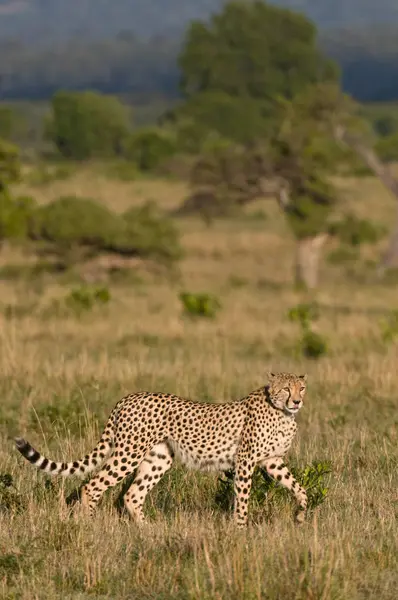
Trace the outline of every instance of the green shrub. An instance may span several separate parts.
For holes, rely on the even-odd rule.
[[[71,290],[62,300],[55,300],[41,311],[41,316],[46,319],[53,317],[66,316],[72,315],[78,317],[90,312],[99,307],[107,305],[111,299],[111,295],[107,287],[81,286]]]
[[[311,323],[319,318],[319,307],[314,303],[307,304],[299,304],[288,311],[288,319],[293,322],[297,322],[300,326],[301,330],[301,336],[296,347],[299,353],[307,358],[317,359],[328,352],[327,343],[325,338],[311,329]]]
[[[65,305],[74,312],[78,314],[83,312],[92,310],[96,306],[109,304],[111,297],[108,287],[96,287],[92,288],[88,286],[84,286],[73,290],[65,297]]]
[[[7,192],[0,193],[0,239],[26,239],[35,217],[36,211],[36,203],[30,196],[23,196],[15,198],[11,197]]]
[[[313,331],[309,330],[304,332],[301,338],[300,343],[300,348],[301,352],[304,356],[308,358],[315,359],[319,358],[327,353],[327,343],[323,336]]]
[[[179,297],[183,305],[184,311],[187,315],[195,317],[201,317],[214,318],[221,307],[221,304],[217,298],[213,295],[204,293],[198,294],[184,292],[179,295]]]
[[[392,310],[387,317],[380,322],[380,325],[382,340],[387,343],[392,342],[398,337],[398,310]]]
[[[102,205],[90,199],[74,197],[63,197],[41,208],[37,212],[30,234],[33,239],[49,243],[53,251],[62,254],[70,260],[75,261],[102,251],[118,253],[124,255],[135,255],[167,261],[172,261],[180,258],[182,251],[179,242],[178,232],[172,221],[161,213],[154,203],[147,203],[142,206],[132,208],[120,216],[113,213]]]
[[[38,209],[30,234],[33,239],[46,241],[65,251],[77,246],[84,246],[99,249],[105,249],[121,231],[120,219],[104,206],[91,199],[72,196],[64,196]]]
[[[101,252],[109,252],[123,255],[138,256],[155,259],[167,263],[177,260],[183,255],[179,239],[179,233],[173,221],[159,210],[155,203],[150,202],[138,207],[131,208],[122,215],[117,215],[104,206],[91,199],[74,196],[62,197],[44,206],[37,207],[34,201],[28,197],[12,198],[5,192],[0,195],[0,239],[11,238],[20,238],[29,239],[36,243],[35,249],[40,253],[48,253],[58,255],[60,264],[64,266],[84,260]]]
[[[173,261],[179,259],[182,255],[182,249],[180,245],[178,231],[172,220],[164,215],[154,202],[148,202],[142,206],[131,208],[122,215],[123,227],[123,234],[116,238],[110,246],[116,251],[125,254],[129,254],[155,258],[166,261]]]
[[[398,133],[396,130],[393,134],[389,135],[378,140],[375,149],[379,157],[385,162],[390,162],[398,160]]]
[[[94,157],[111,157],[121,154],[127,137],[129,133],[130,118],[128,109],[115,97],[90,91],[81,92],[59,91],[53,97],[51,103],[51,114],[47,124],[47,136],[54,144],[60,154],[68,159],[83,160]]]
[[[177,150],[176,141],[170,133],[155,128],[141,129],[136,133],[132,134],[128,142],[125,153],[127,157],[135,163],[140,170],[145,171],[150,171],[159,166],[161,162],[175,154]]]
[[[341,242],[351,246],[359,246],[366,243],[371,244],[378,242],[384,235],[385,231],[383,227],[365,219],[360,219],[351,214],[347,214],[344,218],[337,222],[333,223],[329,226],[329,233],[337,237]]]
[[[21,166],[18,148],[12,144],[0,139],[0,194],[7,191],[9,185],[16,182],[20,179]]]
[[[319,506],[327,499],[328,489],[325,484],[325,477],[331,473],[331,464],[327,462],[315,461],[301,469],[291,468],[291,472],[297,480],[306,490],[308,498],[308,510],[312,511]],[[290,494],[286,489],[279,485],[277,481],[269,476],[265,469],[259,468],[254,473],[250,501],[254,509],[260,509],[266,500],[272,505],[278,504],[286,501]],[[224,510],[229,510],[233,507],[234,489],[234,474],[232,470],[225,473],[225,478],[219,478],[215,500],[217,506]]]
[[[303,303],[304,304],[299,304],[292,308],[288,312],[288,317],[290,321],[294,322],[298,322],[304,329],[309,327],[310,323],[315,320],[319,317],[319,308],[315,303],[311,303],[307,304]]]

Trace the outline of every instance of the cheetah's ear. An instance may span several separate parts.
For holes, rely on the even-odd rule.
[[[305,383],[307,380],[307,376],[308,378],[307,374],[302,374],[304,375],[299,375],[299,378],[303,380]]]
[[[267,372],[267,377],[269,381],[270,381],[275,378],[275,373],[271,372]]]

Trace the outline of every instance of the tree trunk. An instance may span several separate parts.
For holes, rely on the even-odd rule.
[[[335,131],[335,138],[350,147],[363,161],[367,166],[380,180],[393,195],[398,202],[398,180],[394,177],[389,169],[380,161],[375,152],[360,140],[351,135],[342,127],[337,127]],[[377,272],[381,275],[389,268],[398,265],[398,214],[394,230],[390,239],[388,247],[382,259]]]
[[[304,286],[308,289],[314,289],[317,287],[319,278],[319,269],[322,249],[328,237],[327,233],[320,233],[313,237],[298,240],[297,244],[296,265],[296,285]]]

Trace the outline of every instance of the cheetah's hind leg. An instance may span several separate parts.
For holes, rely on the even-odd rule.
[[[92,516],[99,501],[107,489],[114,486],[119,483],[134,471],[141,463],[149,449],[144,447],[143,452],[133,458],[127,455],[123,456],[116,456],[113,454],[109,457],[101,469],[83,488],[81,492],[81,503],[85,512]]]
[[[124,496],[124,504],[129,514],[136,523],[142,524],[146,523],[143,511],[143,506],[147,495],[154,487],[165,473],[171,468],[173,460],[173,456],[169,446],[165,443],[161,443],[154,446],[144,459],[139,466],[134,480],[130,487]]]

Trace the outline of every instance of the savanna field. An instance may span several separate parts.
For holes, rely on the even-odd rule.
[[[284,600],[394,600],[398,590],[398,340],[390,314],[398,308],[397,280],[376,281],[374,270],[387,238],[374,245],[364,245],[354,261],[342,255],[335,240],[325,248],[320,289],[309,297],[293,287],[294,240],[275,201],[261,201],[248,207],[243,217],[220,220],[208,227],[198,218],[177,219],[185,256],[172,272],[148,262],[132,261],[130,271],[105,277],[101,265],[92,265],[85,282],[106,286],[110,299],[81,312],[53,309],[80,282],[76,273],[31,275],[28,266],[33,259],[18,248],[4,245],[0,254],[0,400],[0,597],[25,600],[109,598],[127,599]],[[125,394],[143,390],[173,393],[207,402],[223,402],[242,397],[265,383],[267,370],[309,373],[306,401],[297,418],[299,432],[286,463],[299,470],[316,463],[331,464],[321,484],[328,489],[326,497],[310,514],[301,528],[293,522],[294,500],[288,495],[271,494],[261,503],[253,503],[248,531],[235,532],[230,510],[219,499],[219,475],[190,472],[175,466],[151,493],[144,508],[152,525],[140,530],[120,508],[121,485],[107,493],[92,521],[73,508],[72,500],[82,483],[77,479],[50,481],[26,462],[14,449],[13,436],[22,435],[53,460],[77,459],[93,448],[114,404]],[[179,205],[187,193],[183,183],[141,178],[131,182],[118,180],[96,166],[86,166],[64,178],[40,184],[28,175],[17,191],[44,203],[67,194],[93,197],[118,212],[152,199],[167,211]],[[394,201],[374,178],[346,178],[338,182],[344,207],[391,229],[396,210]],[[319,315],[312,328],[326,341],[326,352],[317,359],[308,358],[300,349],[300,324],[289,319],[289,311],[302,302],[316,301]],[[184,314],[180,292],[204,292],[215,296],[221,305],[214,317],[193,318]]]

